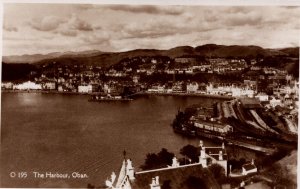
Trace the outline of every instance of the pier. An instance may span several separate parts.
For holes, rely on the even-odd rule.
[[[267,148],[259,146],[254,145],[247,143],[242,142],[229,139],[225,139],[225,141],[232,145],[233,145],[245,148],[256,151],[261,152],[268,154],[271,154],[275,152],[277,150],[275,149]]]

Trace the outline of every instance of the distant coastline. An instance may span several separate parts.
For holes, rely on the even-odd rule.
[[[222,95],[207,94],[193,93],[153,93],[145,92],[140,94],[144,95],[148,95],[161,96],[181,96],[196,97],[200,97],[213,98],[226,99],[230,100],[235,98],[234,97]]]
[[[230,96],[218,95],[208,94],[190,93],[156,93],[144,92],[140,92],[131,96],[134,96],[132,97],[139,96],[177,96],[196,97],[213,98],[231,100],[229,99],[234,99],[234,98]],[[76,95],[92,95],[95,93],[85,93],[73,92],[69,92],[63,91],[65,92],[58,91],[52,90],[54,91],[33,90],[3,90],[2,88],[1,92],[4,93],[34,93],[53,94],[57,94]]]

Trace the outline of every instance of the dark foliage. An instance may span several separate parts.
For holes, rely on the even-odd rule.
[[[28,64],[10,64],[2,63],[2,81],[20,81],[20,82],[31,79],[31,75],[30,75],[32,71],[36,71],[36,67],[34,65]]]
[[[223,167],[218,164],[214,164],[210,165],[208,169],[210,170],[213,175],[217,180],[220,179],[224,178],[225,176],[225,171]]]
[[[171,180],[165,180],[162,185],[161,188],[162,189],[171,189],[172,188],[171,185]]]
[[[196,177],[192,176],[188,177],[186,181],[185,181],[183,185],[185,185],[188,187],[186,188],[193,189],[204,189],[208,188],[208,187],[203,179],[203,178]]]
[[[96,187],[94,185],[90,184],[88,184],[87,187],[89,189],[94,189]]]
[[[230,159],[228,162],[228,165],[231,165],[231,169],[232,171],[235,170],[239,170],[243,167],[241,166],[246,163],[246,160],[243,158],[242,158],[238,160],[234,159]]]
[[[188,145],[184,146],[180,151],[180,155],[181,154],[184,156],[188,157],[193,163],[198,162],[199,152],[199,150],[195,147],[192,145]]]
[[[171,165],[172,164],[172,160],[174,156],[174,153],[168,152],[167,149],[163,148],[162,148],[160,152],[156,154],[154,153],[148,153],[146,157],[145,162],[141,167],[141,169],[145,170],[154,169],[158,168],[167,167],[167,165]]]

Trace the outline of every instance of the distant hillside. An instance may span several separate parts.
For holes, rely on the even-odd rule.
[[[263,57],[268,56],[287,55],[287,54],[277,50],[269,49],[263,49],[262,47],[256,46],[241,46],[235,45],[229,46],[210,44],[206,44],[208,45],[199,46],[195,48],[196,52],[200,54],[204,54],[205,56],[220,57],[246,57],[250,56],[254,57],[261,56]]]
[[[282,52],[292,57],[299,57],[299,48],[285,48],[283,49],[278,49],[278,51]]]
[[[182,46],[177,47],[167,50],[145,49],[138,49],[125,52],[103,52],[95,50],[91,51],[75,52],[67,52],[61,53],[57,52],[44,55],[38,54],[33,55],[11,56],[3,56],[3,62],[8,63],[27,63],[46,64],[51,62],[55,62],[59,64],[75,64],[95,65],[103,67],[107,67],[119,63],[122,59],[135,57],[140,56],[167,56],[171,58],[179,57],[184,56],[193,56],[216,57],[222,57],[226,58],[233,57],[243,58],[247,57],[254,58],[260,57],[281,56],[289,56],[294,57],[298,54],[299,56],[299,48],[271,49],[264,49],[258,46],[237,46],[239,45],[228,46],[212,44],[206,44],[208,45],[196,46],[198,47]]]
[[[92,50],[90,51],[72,52],[73,51],[65,52],[55,52],[47,54],[40,54],[26,55],[28,54],[23,55],[5,56],[4,55],[2,61],[8,63],[34,63],[47,59],[57,58],[62,57],[60,58],[67,57],[87,57],[102,54],[103,52],[96,50]]]

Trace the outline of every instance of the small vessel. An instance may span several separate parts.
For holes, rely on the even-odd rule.
[[[88,100],[91,101],[131,101],[134,99],[126,97],[125,97],[118,95],[113,95],[115,96],[108,94],[106,95],[91,95],[90,99]]]

